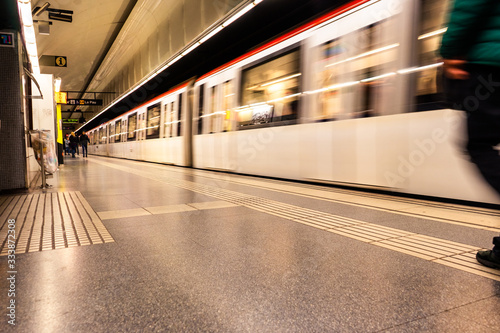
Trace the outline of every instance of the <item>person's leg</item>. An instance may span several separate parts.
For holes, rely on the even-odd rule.
[[[492,250],[483,251],[479,251],[476,255],[476,257],[477,261],[484,265],[488,267],[500,269],[500,237],[495,237],[494,236],[493,241],[494,246]]]
[[[471,160],[477,167],[484,178],[493,189],[500,195],[500,156],[499,152],[496,148],[500,143],[500,69],[491,67],[472,67],[470,71],[470,79],[464,82],[463,86],[464,88],[463,105],[468,114],[467,124],[468,138],[467,149],[469,153]],[[480,251],[476,254],[476,259],[485,266],[500,269],[500,237],[494,237],[493,242],[494,246],[492,250]]]
[[[499,106],[498,116],[489,116],[479,111],[471,112],[468,116],[467,122],[468,128],[468,140],[467,149],[472,162],[476,165],[478,169],[486,181],[500,194],[500,158],[499,151],[495,148],[500,142],[500,108]]]

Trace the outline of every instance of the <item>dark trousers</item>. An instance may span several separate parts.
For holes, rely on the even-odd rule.
[[[88,149],[87,148],[87,142],[81,144],[82,149],[82,153],[83,157],[87,157],[88,156],[87,153]]]
[[[477,166],[484,179],[500,194],[500,156],[499,152],[495,147],[500,144],[500,67],[480,65],[469,65],[466,70],[471,74],[468,80],[446,80],[446,89],[447,96],[452,108],[467,111],[467,129],[468,135],[467,150],[473,163]],[[500,237],[494,237],[493,242],[495,246],[493,250],[496,254],[500,255]]]

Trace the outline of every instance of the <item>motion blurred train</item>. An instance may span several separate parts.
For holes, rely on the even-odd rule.
[[[437,53],[445,27],[449,1],[435,0],[391,0],[361,1],[357,0],[283,35],[208,73],[201,73],[197,79],[181,84],[148,102],[88,132],[91,141],[90,154],[270,177],[375,188],[410,194],[496,204],[500,201],[480,177],[464,151],[464,113],[443,108],[439,79],[442,64]]]

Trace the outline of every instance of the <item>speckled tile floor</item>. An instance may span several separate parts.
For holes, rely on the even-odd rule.
[[[47,193],[79,192],[101,220],[114,242],[18,254],[15,259],[15,296],[9,296],[10,281],[8,256],[0,256],[0,307],[4,309],[0,325],[1,332],[383,332],[500,332],[500,272],[479,268],[466,256],[480,248],[489,248],[491,239],[500,229],[500,213],[469,208],[463,220],[456,218],[456,211],[464,208],[437,204],[434,214],[428,203],[370,196],[328,188],[231,175],[159,165],[91,156],[87,160],[79,159],[69,160],[49,182],[55,186]],[[15,327],[8,324],[7,307],[11,299],[15,300]],[[383,247],[388,237],[397,243]],[[443,219],[448,209],[453,219]],[[445,263],[458,261],[453,268]],[[362,237],[361,230],[370,230]],[[353,202],[344,201],[355,196]],[[484,223],[473,223],[482,218]]]

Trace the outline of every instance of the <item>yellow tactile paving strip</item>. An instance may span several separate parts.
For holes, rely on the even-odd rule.
[[[174,205],[150,207],[129,209],[124,210],[110,211],[103,211],[97,213],[101,220],[133,217],[140,216],[163,214],[175,213],[191,211],[211,209],[227,208],[232,207],[238,206],[233,204],[225,201],[213,201],[211,202],[205,202],[181,204]]]
[[[285,181],[268,179],[262,180],[234,174],[216,173],[205,170],[177,168],[179,169],[169,169],[169,172],[174,172],[185,175],[189,175],[257,188],[325,201],[333,202],[353,206],[388,212],[394,214],[422,218],[439,222],[498,232],[500,231],[500,210],[466,206],[456,204],[430,201],[372,193],[364,193],[347,189],[327,188],[311,184],[295,184],[291,185]],[[160,169],[165,167],[153,164],[148,167]]]
[[[9,234],[8,221],[15,220],[15,237],[16,245],[15,250],[16,254],[31,252],[52,250],[87,245],[115,242],[99,218],[79,191],[70,192],[46,193],[0,197],[0,256],[8,255],[8,238]]]
[[[245,207],[283,218],[294,222],[303,224],[346,237],[409,255],[495,280],[500,281],[500,270],[488,268],[478,263],[475,259],[475,253],[482,248],[475,246],[459,243],[402,230],[383,226],[376,224],[310,209],[217,187],[159,175],[145,171],[100,161],[96,162],[113,168],[189,190]]]

